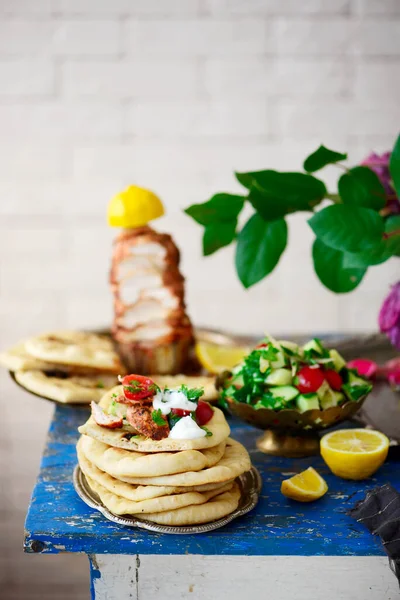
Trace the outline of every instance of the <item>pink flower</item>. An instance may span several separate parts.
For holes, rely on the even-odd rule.
[[[380,157],[377,153],[373,153],[363,160],[361,164],[368,167],[376,173],[384,187],[387,195],[388,196],[386,208],[388,209],[388,214],[396,214],[400,213],[400,202],[391,183],[391,176],[389,170],[389,164],[391,152],[385,152]]]
[[[379,314],[379,325],[381,331],[387,334],[392,344],[400,350],[400,281],[393,285],[391,291],[384,301]]]

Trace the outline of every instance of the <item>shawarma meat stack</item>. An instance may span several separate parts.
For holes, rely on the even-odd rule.
[[[90,487],[111,512],[118,515],[130,515],[164,525],[192,525],[215,521],[233,512],[239,505],[241,493],[237,478],[252,467],[248,453],[242,445],[229,437],[230,429],[222,411],[201,400],[203,390],[184,387],[174,389],[161,389],[148,378],[129,374],[121,379],[122,384],[107,392],[98,405],[92,403],[92,414],[86,423],[79,428],[81,435],[77,447],[79,465]]]

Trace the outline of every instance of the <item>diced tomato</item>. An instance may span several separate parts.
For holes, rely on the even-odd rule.
[[[324,374],[326,380],[332,389],[339,392],[342,386],[343,382],[342,378],[338,372],[332,369],[328,370],[326,370]]]
[[[254,348],[259,349],[263,348],[268,347],[268,343],[266,343],[264,342],[259,344]]]
[[[202,426],[206,424],[210,421],[213,416],[214,412],[212,408],[209,403],[203,401],[199,401],[196,411],[196,419],[198,426]]]
[[[131,375],[127,375],[123,377],[121,382],[123,386],[125,399],[137,401],[153,397],[157,391],[157,385],[149,378],[141,375],[133,374]]]
[[[174,414],[181,417],[189,416],[191,413],[191,411],[177,408],[172,408],[171,411]]]
[[[297,376],[298,380],[297,389],[303,394],[316,392],[321,386],[325,380],[323,371],[319,368],[313,368],[306,366],[299,371]]]

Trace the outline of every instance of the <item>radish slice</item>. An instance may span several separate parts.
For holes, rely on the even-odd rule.
[[[92,401],[91,406],[92,415],[97,425],[107,428],[113,429],[122,427],[123,423],[123,418],[120,416],[116,416],[105,413],[103,409],[99,405]]]
[[[367,359],[355,359],[347,363],[347,368],[356,370],[359,376],[364,377],[368,379],[373,379],[375,376],[378,369],[378,365],[374,361]]]

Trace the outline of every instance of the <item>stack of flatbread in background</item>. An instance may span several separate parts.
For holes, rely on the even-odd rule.
[[[89,403],[93,401],[98,402],[105,392],[117,384],[117,374],[123,374],[125,370],[119,358],[109,337],[80,331],[57,331],[31,338],[0,354],[0,363],[14,373],[16,381],[26,389],[41,396],[63,403]]]
[[[78,462],[90,487],[98,496],[105,507],[116,515],[130,515],[163,525],[180,526],[208,523],[228,515],[238,507],[241,494],[237,478],[252,468],[248,451],[238,442],[229,437],[230,429],[223,412],[214,407],[214,413],[207,425],[210,435],[194,439],[175,439],[168,437],[157,441],[140,435],[128,424],[118,429],[110,429],[97,424],[92,416],[78,429],[82,435],[77,444]],[[122,385],[105,394],[99,404],[106,412],[117,394],[121,393]]]
[[[88,404],[92,401],[98,402],[105,392],[117,384],[117,376],[125,374],[126,370],[114,348],[111,337],[80,331],[56,331],[31,338],[0,354],[0,365],[15,373],[15,378],[18,383],[29,391],[43,397],[62,403],[77,403]],[[205,401],[212,402],[217,400],[218,394],[213,376],[193,376],[180,374],[171,376],[165,375],[149,375],[159,387],[175,387],[183,384],[192,388],[203,387]]]

